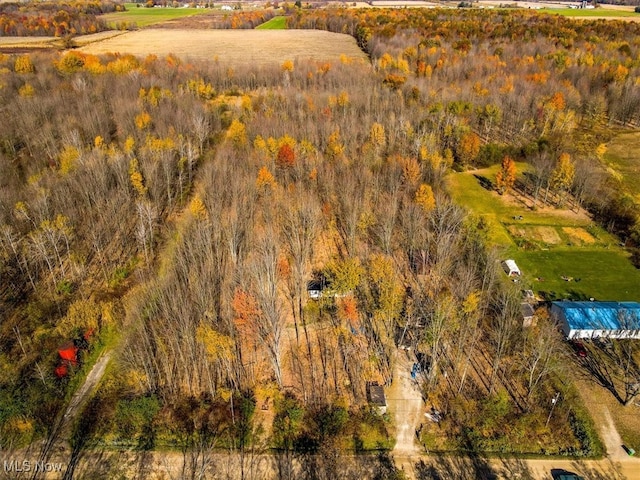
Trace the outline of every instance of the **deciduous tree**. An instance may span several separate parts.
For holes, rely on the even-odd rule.
[[[497,172],[496,177],[496,184],[498,191],[501,195],[508,192],[514,186],[516,179],[516,168],[514,160],[508,155],[503,158],[501,169]]]

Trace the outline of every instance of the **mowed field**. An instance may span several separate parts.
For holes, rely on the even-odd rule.
[[[540,206],[535,210],[528,208],[514,195],[508,194],[503,196],[482,187],[479,178],[494,182],[498,166],[485,169],[451,174],[448,179],[449,188],[455,200],[486,221],[489,242],[500,249],[502,258],[514,258],[523,273],[522,288],[530,288],[548,299],[566,299],[580,300],[594,298],[599,300],[640,301],[640,270],[635,268],[630,261],[628,252],[619,245],[619,240],[595,224],[586,213]],[[518,164],[520,176],[525,168],[525,164]]]
[[[126,53],[142,57],[151,54],[161,56],[172,54],[187,60],[214,61],[231,65],[251,65],[260,66],[280,64],[285,61],[311,60],[321,62],[339,61],[342,55],[350,59],[367,61],[367,57],[358,47],[354,38],[347,35],[314,30],[179,30],[158,28],[125,33],[116,37],[93,43],[78,49],[83,52],[97,55],[109,53]]]
[[[187,8],[146,8],[138,4],[132,3],[125,4],[127,10],[123,12],[115,12],[102,15],[101,18],[109,24],[113,25],[120,23],[136,24],[138,27],[142,27],[178,18],[189,16],[207,14],[213,10],[209,9]]]

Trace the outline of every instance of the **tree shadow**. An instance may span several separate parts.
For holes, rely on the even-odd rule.
[[[75,472],[80,462],[87,452],[96,445],[96,441],[98,426],[98,414],[100,407],[98,400],[94,397],[87,404],[78,417],[78,419],[73,426],[73,431],[69,440],[71,448],[71,454],[67,468],[62,479],[69,480],[75,477]]]
[[[512,458],[509,459],[501,457],[500,462],[502,466],[500,473],[502,478],[512,478],[522,480],[535,480],[535,477],[531,471],[526,461],[522,459]]]
[[[321,447],[319,453],[298,455],[297,458],[301,469],[295,476],[277,475],[278,480],[292,478],[303,480],[361,480],[365,479],[380,480],[401,480],[407,478],[402,470],[396,464],[390,453],[386,451],[381,452],[376,455],[363,455],[347,456],[337,452],[335,456],[330,453],[331,448]]]
[[[478,479],[489,480],[497,480],[499,472],[494,469],[490,464],[487,459],[474,452],[468,452],[466,456],[451,456],[437,455],[433,457],[433,460],[420,460],[415,466],[417,480],[443,480],[447,479],[466,480],[474,480]]]
[[[624,405],[624,401],[617,389],[614,381],[615,373],[610,368],[606,359],[601,356],[601,354],[597,353],[597,349],[590,349],[588,355],[581,359],[581,363],[597,384],[610,391],[614,397],[620,404]],[[605,356],[609,353],[605,352]]]
[[[481,187],[489,191],[494,191],[495,187],[492,181],[488,178],[484,176],[478,174],[474,174],[474,176],[478,181]]]

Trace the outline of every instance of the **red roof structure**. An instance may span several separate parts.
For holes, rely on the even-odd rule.
[[[68,372],[68,367],[66,363],[64,363],[57,366],[54,371],[56,377],[61,378],[67,376]]]
[[[77,358],[78,348],[72,343],[74,342],[69,341],[64,344],[58,349],[58,353],[61,359],[62,360],[70,363],[74,365],[77,364]]]

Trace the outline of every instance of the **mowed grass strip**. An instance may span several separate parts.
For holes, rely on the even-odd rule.
[[[168,20],[211,12],[211,9],[185,8],[175,8],[171,7],[163,8],[147,8],[138,4],[132,3],[125,4],[127,11],[123,12],[116,12],[103,15],[100,17],[110,25],[121,24],[125,23],[130,24],[135,24],[139,27],[143,27],[163,22]]]
[[[256,27],[256,29],[265,30],[282,30],[286,29],[286,16],[277,16],[262,24]]]

